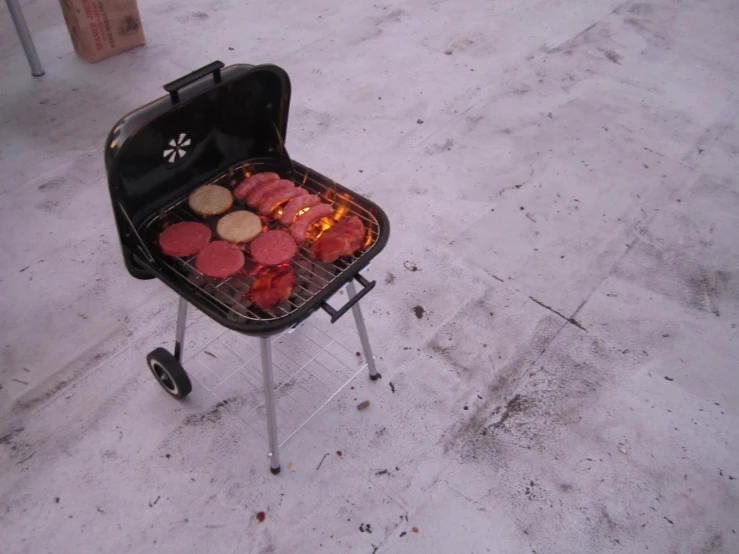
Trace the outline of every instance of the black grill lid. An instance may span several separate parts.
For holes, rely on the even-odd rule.
[[[105,159],[110,191],[120,234],[129,234],[132,224],[138,226],[146,216],[247,158],[277,155],[280,151],[280,136],[284,141],[287,125],[291,87],[287,73],[275,65],[233,65],[224,69],[224,63],[216,61],[163,87],[169,94],[127,115],[116,124],[107,139]]]

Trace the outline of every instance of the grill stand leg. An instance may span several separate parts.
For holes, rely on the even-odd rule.
[[[184,349],[184,341],[186,326],[188,304],[184,297],[180,297],[179,301],[177,322],[176,329],[176,339],[174,353],[175,358],[180,362],[182,362],[182,357]]]
[[[31,69],[32,75],[38,77],[44,75],[44,71],[40,61],[20,5],[19,0],[6,0],[7,6],[16,28],[19,39],[27,57]]]
[[[368,363],[370,378],[373,381],[381,378],[381,374],[377,371],[374,357],[372,351],[367,331],[359,303],[352,305],[352,310],[365,357]],[[353,280],[350,280],[347,285],[348,297],[353,298],[356,294],[356,288]]]
[[[270,469],[273,474],[278,474],[280,470],[278,433],[277,426],[273,371],[271,347],[270,339],[267,337],[261,337],[260,341],[265,403],[269,444]]]

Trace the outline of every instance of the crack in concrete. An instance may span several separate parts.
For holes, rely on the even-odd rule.
[[[537,304],[546,309],[565,320],[567,322],[586,332],[588,331],[573,317],[567,317],[561,313],[531,296],[528,298]]]

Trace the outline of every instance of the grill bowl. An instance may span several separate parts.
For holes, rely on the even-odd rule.
[[[384,212],[372,202],[311,169],[293,161],[287,169],[282,159],[263,158],[241,162],[209,182],[233,189],[246,175],[268,171],[277,172],[333,206],[335,219],[351,215],[359,216],[367,230],[364,247],[351,256],[344,256],[332,263],[312,259],[309,255],[311,245],[322,229],[321,220],[309,230],[307,242],[301,246],[291,264],[296,273],[296,285],[291,297],[268,312],[250,304],[245,295],[261,267],[248,256],[244,270],[228,279],[216,279],[205,276],[195,268],[195,257],[175,258],[161,253],[158,244],[158,235],[167,225],[181,221],[201,221],[214,229],[219,216],[203,219],[189,208],[187,195],[156,211],[143,221],[138,232],[154,261],[148,262],[145,256],[136,256],[136,261],[199,309],[224,326],[250,335],[261,336],[269,335],[300,322],[325,303],[329,298],[367,266],[370,260],[380,252],[389,238],[389,223]],[[267,229],[282,229],[276,217],[262,219]],[[243,201],[237,201],[230,210],[245,209]]]

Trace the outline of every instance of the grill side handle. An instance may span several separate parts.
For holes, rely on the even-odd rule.
[[[221,81],[221,71],[226,65],[220,61],[215,61],[207,65],[173,81],[167,84],[163,87],[170,95],[172,104],[179,104],[179,90],[203,78],[213,75],[214,84],[219,84]]]
[[[377,281],[369,281],[360,274],[358,272],[354,277],[363,287],[363,289],[347,301],[342,307],[337,310],[330,305],[325,301],[321,302],[320,307],[331,316],[331,323],[333,324],[375,287]]]

